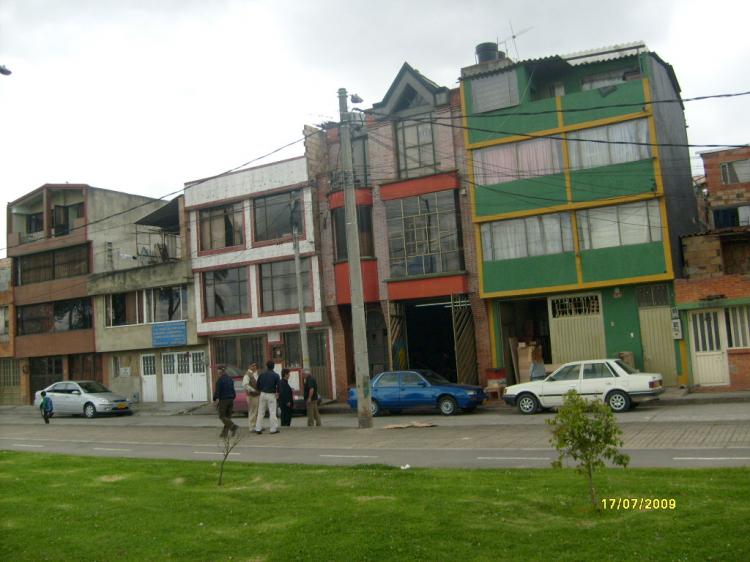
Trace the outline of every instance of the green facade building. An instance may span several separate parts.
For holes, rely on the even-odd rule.
[[[682,271],[679,236],[697,231],[697,212],[692,186],[685,122],[678,81],[672,68],[640,42],[568,55],[513,62],[485,44],[478,47],[479,63],[463,69],[461,93],[472,209],[479,260],[480,290],[491,315],[494,366],[513,371],[516,342],[522,342],[519,352],[541,344],[543,360],[549,365],[580,359],[612,357],[621,353],[639,369],[662,373],[666,384],[677,384],[682,373],[684,350],[678,333],[672,331],[673,281]],[[520,371],[515,380],[525,380],[528,374]]]

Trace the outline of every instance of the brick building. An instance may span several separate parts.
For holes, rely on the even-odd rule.
[[[685,265],[685,279],[675,280],[676,303],[681,315],[689,348],[690,382],[692,387],[730,389],[750,389],[750,148],[706,152],[701,154],[705,172],[705,190],[698,194],[705,206],[705,220],[708,230],[700,234],[684,237],[682,243]]]

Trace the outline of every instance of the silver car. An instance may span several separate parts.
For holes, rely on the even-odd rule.
[[[70,380],[55,383],[43,389],[52,400],[55,415],[60,414],[84,415],[88,418],[92,418],[99,414],[132,414],[129,401],[124,397],[111,392],[107,387],[96,381],[84,380],[76,381]],[[33,405],[38,408],[42,400],[41,391],[36,391]]]

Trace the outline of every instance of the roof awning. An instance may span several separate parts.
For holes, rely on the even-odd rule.
[[[158,227],[166,231],[179,232],[179,198],[174,198],[166,204],[135,222],[138,225]]]

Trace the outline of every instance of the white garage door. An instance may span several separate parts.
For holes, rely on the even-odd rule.
[[[548,301],[551,347],[553,363],[559,364],[577,360],[606,358],[605,338],[600,295],[595,293],[550,297]]]
[[[204,351],[168,353],[162,354],[163,395],[164,402],[177,402],[204,401],[208,400],[206,369]]]

